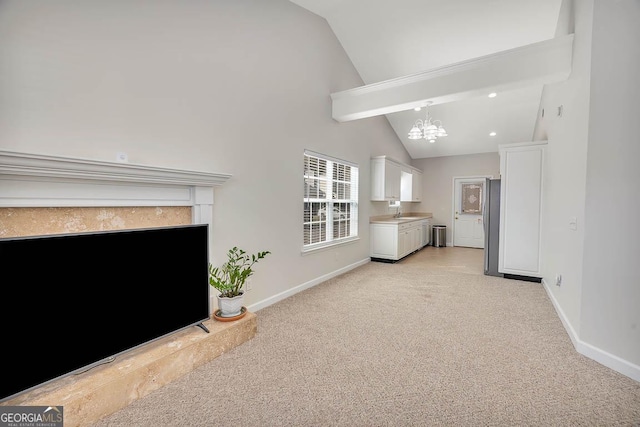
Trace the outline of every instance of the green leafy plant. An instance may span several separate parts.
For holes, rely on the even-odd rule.
[[[219,267],[215,267],[209,262],[209,284],[219,291],[221,297],[226,297],[231,298],[239,295],[243,293],[243,288],[246,281],[254,272],[252,266],[272,252],[264,251],[249,255],[244,250],[234,247],[227,252],[228,260]]]

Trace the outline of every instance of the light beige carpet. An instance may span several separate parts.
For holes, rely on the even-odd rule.
[[[97,426],[506,426],[640,426],[640,384],[577,353],[573,347],[541,284],[482,275],[482,250],[428,247],[395,265],[372,262],[257,312],[258,336],[187,375],[95,424]]]

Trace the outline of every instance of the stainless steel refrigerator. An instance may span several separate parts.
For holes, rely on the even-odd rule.
[[[503,277],[504,275],[498,271],[499,245],[500,213],[500,193],[501,179],[489,179],[487,178],[485,182],[483,205],[483,215],[484,235],[485,239],[484,246],[484,274],[487,275]]]

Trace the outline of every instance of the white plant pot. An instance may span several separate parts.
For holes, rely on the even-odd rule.
[[[231,317],[239,315],[240,316],[244,301],[244,296],[245,295],[241,294],[237,296],[232,298],[217,296],[218,302],[218,307],[220,311],[220,317]]]

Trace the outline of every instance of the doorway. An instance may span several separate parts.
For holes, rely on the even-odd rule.
[[[473,176],[471,177],[454,177],[453,188],[453,208],[452,231],[452,245],[457,246],[484,249],[485,240],[484,235],[483,210],[485,179],[491,176]]]

